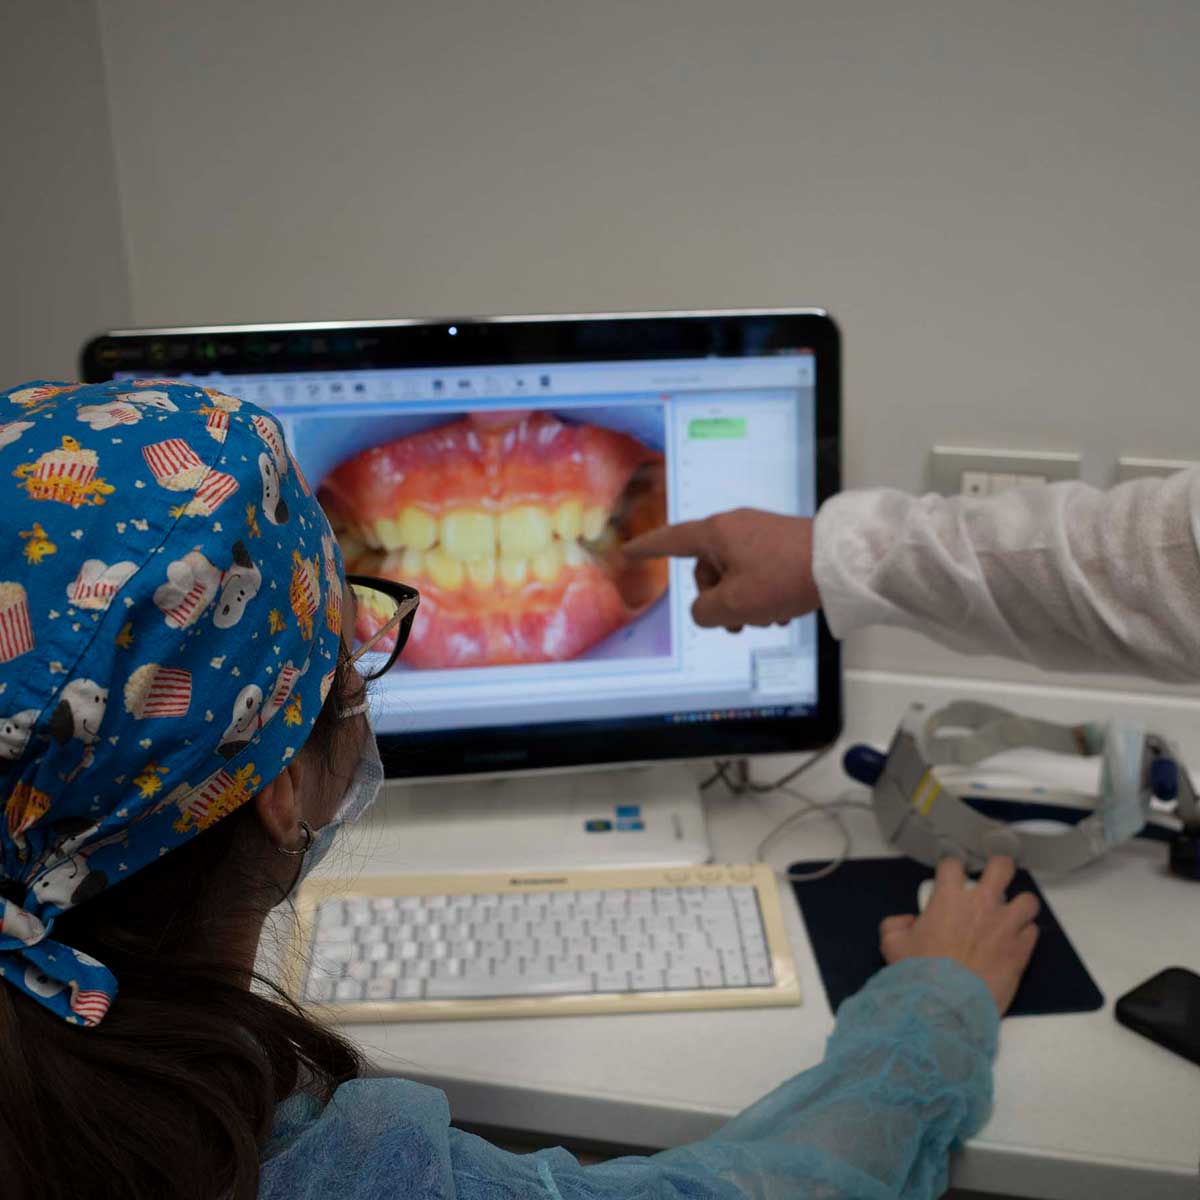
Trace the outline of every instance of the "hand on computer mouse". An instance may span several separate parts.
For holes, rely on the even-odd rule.
[[[1006,903],[1005,890],[1016,872],[1012,858],[992,857],[976,887],[968,892],[962,864],[954,858],[943,859],[937,868],[936,885],[927,907],[919,916],[908,914],[889,917],[880,925],[881,951],[888,964],[915,957],[941,957],[956,960],[979,976],[990,991],[1002,1016],[1011,1004],[1040,933],[1034,922],[1041,904],[1032,893],[1023,893]]]
[[[812,571],[813,520],[743,508],[696,520],[663,527],[630,540],[622,549],[631,558],[696,557],[695,578],[699,592],[691,612],[698,626],[723,626],[736,633],[745,625],[782,624],[818,609],[820,602]]]

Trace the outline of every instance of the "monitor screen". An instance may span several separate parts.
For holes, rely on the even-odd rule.
[[[691,520],[741,506],[809,516],[835,484],[829,466],[831,436],[836,448],[836,377],[822,390],[822,372],[837,372],[826,319],[806,315],[795,344],[741,342],[733,353],[672,352],[661,337],[639,346],[637,319],[623,319],[626,354],[614,356],[611,341],[593,358],[585,345],[522,362],[500,339],[462,354],[478,323],[430,323],[446,350],[344,358],[256,355],[178,357],[174,377],[258,404],[279,418],[295,457],[334,525],[349,572],[395,579],[419,588],[422,599],[404,655],[390,672],[372,685],[372,713],[390,774],[425,775],[801,748],[836,730],[838,710],[836,650],[815,616],[736,634],[697,627],[689,613],[697,590],[690,561],[630,562],[619,553],[623,541],[668,521]],[[119,378],[163,370],[146,349],[146,362],[119,361],[110,373]]]

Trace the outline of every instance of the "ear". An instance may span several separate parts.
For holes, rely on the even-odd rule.
[[[270,841],[275,845],[291,848],[297,847],[302,840],[299,822],[303,815],[300,799],[303,776],[303,767],[300,760],[293,758],[279,775],[262,788],[254,798],[253,803],[259,820]]]
[[[74,733],[74,721],[72,709],[67,701],[61,699],[52,716],[48,726],[50,734],[58,744],[62,745],[69,741]]]
[[[243,542],[239,540],[234,545],[232,551],[232,555],[234,563],[241,567],[248,569],[252,569],[254,565],[252,559]]]
[[[283,524],[287,522],[289,514],[286,502],[281,497],[276,506],[276,523]]]

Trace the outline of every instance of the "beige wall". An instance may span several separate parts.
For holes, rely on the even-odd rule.
[[[88,0],[11,0],[0,7],[0,290],[0,387],[36,377],[75,378],[77,352],[84,339],[102,329],[131,320],[124,241],[118,205],[107,99],[95,6]]]
[[[936,442],[1082,450],[1087,479],[1106,483],[1120,451],[1200,458],[1196,349],[1200,315],[1200,6],[1187,2],[851,0],[835,5],[788,0],[426,2],[289,0],[163,4],[156,0],[100,0],[134,318],[139,323],[704,306],[822,304],[838,315],[846,336],[846,458],[848,483],[922,487],[926,451]],[[884,667],[1011,675],[1021,669],[969,662],[888,630],[854,640],[850,661]]]

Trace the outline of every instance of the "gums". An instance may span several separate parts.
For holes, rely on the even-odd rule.
[[[643,614],[667,589],[666,562],[634,563],[622,558],[620,544],[666,520],[664,456],[631,436],[594,425],[570,424],[549,413],[520,411],[474,415],[364,451],[337,466],[317,491],[340,541],[347,571],[393,578],[419,587],[423,598],[402,660],[407,667],[430,669],[571,660]],[[360,604],[357,634],[367,636],[378,628],[379,616]]]

